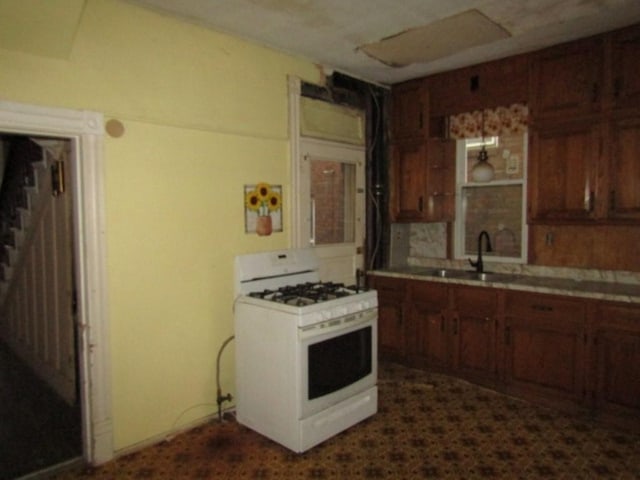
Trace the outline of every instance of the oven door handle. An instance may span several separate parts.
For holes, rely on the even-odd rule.
[[[311,197],[310,204],[310,236],[309,241],[310,245],[315,245],[316,227],[316,206],[315,199]]]
[[[327,334],[334,334],[335,332],[344,331],[347,333],[366,325],[372,325],[377,324],[377,308],[367,310],[347,315],[333,320],[329,320],[304,327],[298,328],[298,335],[300,339],[304,339]]]

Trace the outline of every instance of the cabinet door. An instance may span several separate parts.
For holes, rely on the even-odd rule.
[[[453,347],[452,352],[453,368],[456,373],[472,380],[483,383],[495,381],[496,375],[496,342],[497,318],[496,320],[498,290],[490,288],[480,288],[452,286],[453,292],[454,317],[452,325],[452,335]]]
[[[440,222],[452,221],[454,217],[455,205],[455,192],[456,144],[454,140],[448,140],[437,138],[430,138],[427,143],[426,195],[424,203],[424,214],[427,221]]]
[[[387,277],[382,277],[372,276],[370,282],[371,287],[377,291],[378,299],[378,350],[381,357],[396,361],[404,361],[405,357],[405,327],[403,305],[405,300],[406,284],[404,280]]]
[[[393,87],[392,92],[392,132],[394,141],[399,141],[414,138],[426,138],[428,130],[428,98],[424,80],[420,79],[403,83]]]
[[[398,222],[409,221],[423,221],[426,217],[425,201],[426,191],[425,181],[426,177],[426,143],[422,141],[412,141],[392,145],[391,149],[392,155],[392,184],[391,215],[392,219]]]
[[[603,43],[601,37],[583,40],[545,49],[533,55],[532,62],[530,89],[531,113],[534,119],[560,117],[566,118],[589,114],[597,112],[600,107],[603,72]]]
[[[520,55],[437,74],[428,78],[429,106],[431,116],[445,116],[485,108],[493,108],[519,102],[526,102],[528,98],[527,82],[528,78],[528,64],[529,56]]]
[[[505,353],[505,371],[507,388],[516,393],[553,401],[580,403],[584,400],[585,370],[585,345],[586,339],[584,302],[563,297],[517,292],[507,292],[505,300],[505,327],[504,331]]]
[[[410,333],[413,346],[412,350],[413,364],[419,367],[440,370],[446,370],[449,364],[448,319],[448,294],[447,285],[443,283],[416,281],[410,285],[410,322],[412,326]]]
[[[608,217],[612,219],[621,219],[636,220],[640,219],[640,116],[614,120],[610,134],[612,139],[610,143],[611,149],[610,153],[609,174]]]
[[[612,39],[612,95],[615,109],[623,110],[637,108],[640,104],[640,76],[638,73],[638,59],[640,59],[640,26],[636,26],[614,33]]]
[[[529,202],[529,221],[533,223],[549,221],[582,221],[596,218],[596,202],[600,193],[597,189],[597,164],[600,146],[600,126],[591,122],[574,122],[534,128],[530,138],[530,155],[528,184]]]
[[[445,72],[433,75],[427,78],[427,85],[429,97],[429,110],[431,116],[442,117],[467,111],[472,110],[472,106],[468,104],[469,78],[468,69],[459,69],[453,71]]]
[[[491,62],[484,63],[479,81],[479,89],[482,100],[478,108],[494,108],[500,106],[506,106],[516,103],[527,103],[529,98],[528,83],[529,67],[530,55],[518,55]]]
[[[640,308],[633,306],[610,304],[603,303],[599,306],[594,335],[595,353],[594,357],[596,377],[595,392],[596,405],[599,411],[605,414],[612,414],[635,421],[636,425],[640,424]]]

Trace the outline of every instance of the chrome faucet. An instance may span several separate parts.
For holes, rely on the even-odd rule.
[[[492,252],[492,248],[489,234],[483,229],[478,236],[478,250],[476,263],[469,259],[471,266],[475,268],[477,273],[484,273],[484,268],[482,256],[482,238],[484,237],[486,240],[486,252]]]

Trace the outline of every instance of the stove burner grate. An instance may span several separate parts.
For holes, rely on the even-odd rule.
[[[365,290],[355,285],[350,286],[346,286],[342,283],[330,282],[307,282],[304,283],[280,287],[276,290],[266,289],[262,291],[250,292],[248,296],[296,306],[304,306],[353,295]]]

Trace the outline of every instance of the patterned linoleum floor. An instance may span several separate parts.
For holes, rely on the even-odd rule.
[[[87,479],[340,479],[492,479],[640,479],[640,436],[605,427],[539,407],[448,377],[424,373],[391,364],[380,364],[380,393],[378,414],[303,454],[297,455],[230,420],[211,423],[177,436],[171,440],[126,456],[100,467],[67,472],[54,477],[60,480]]]

